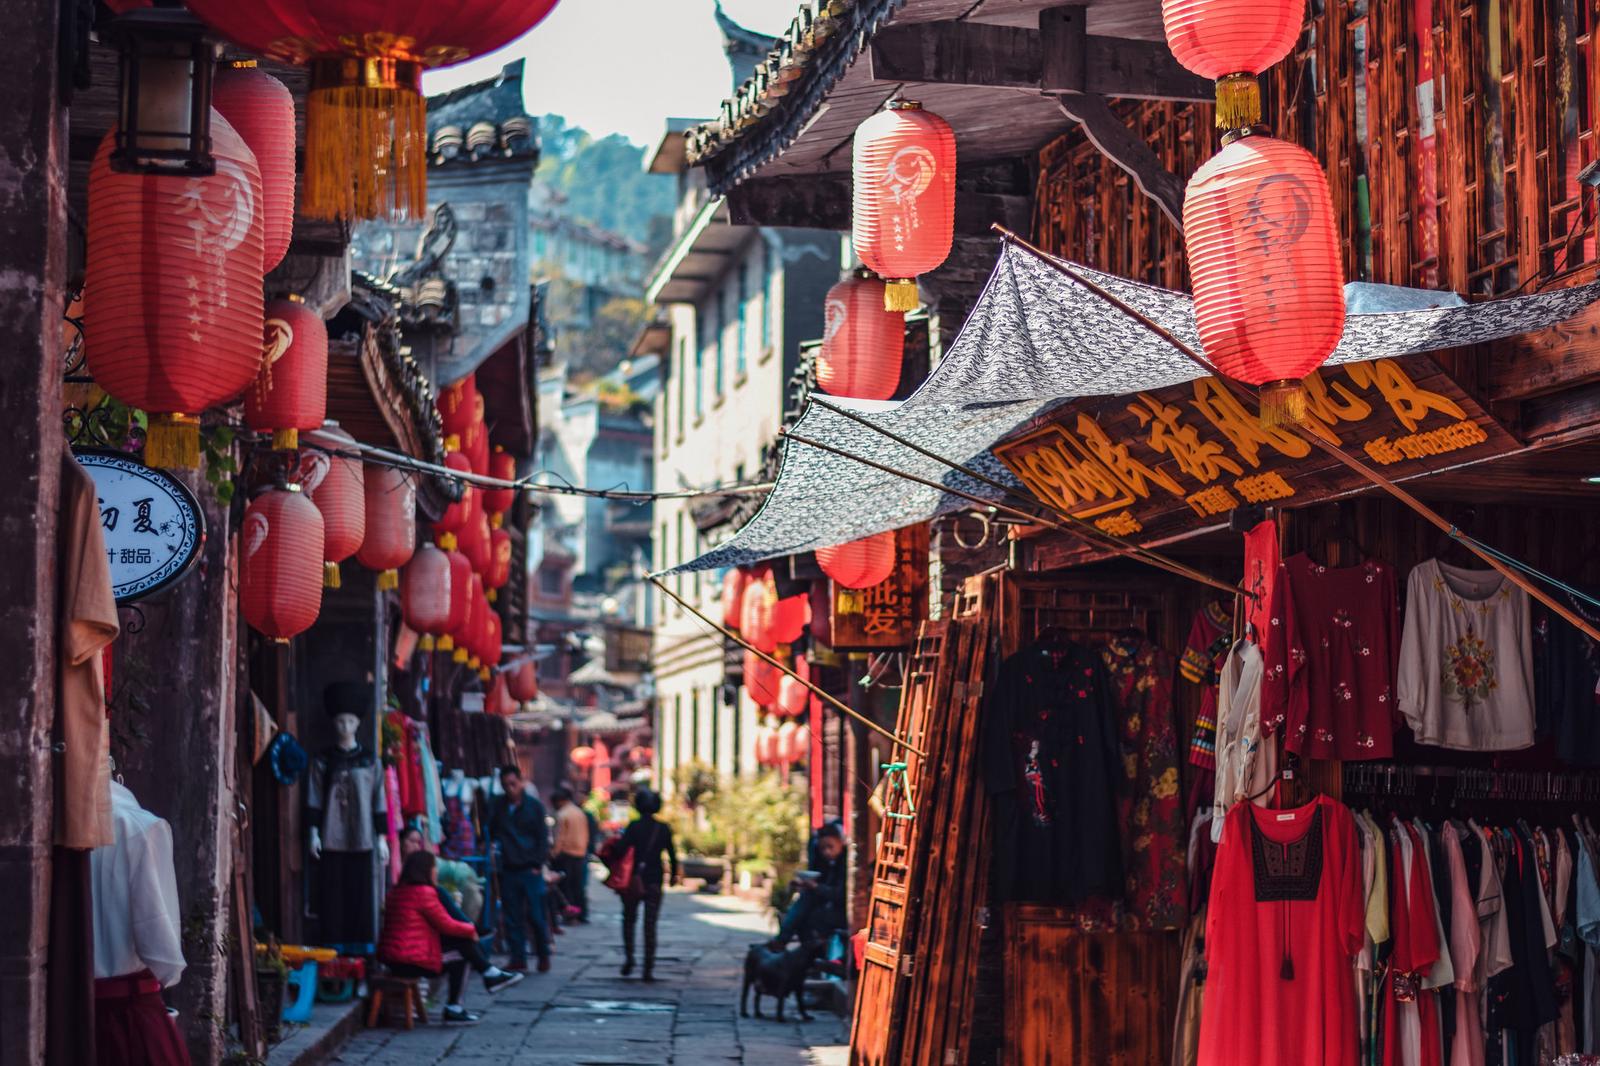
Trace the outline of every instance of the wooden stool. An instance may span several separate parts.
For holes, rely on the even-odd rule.
[[[419,978],[388,975],[372,975],[368,977],[369,991],[369,1006],[366,1023],[368,1028],[378,1027],[380,1021],[388,1022],[392,1010],[385,1012],[385,997],[389,998],[389,1007],[400,1006],[404,1010],[402,1027],[407,1030],[413,1029],[415,1020],[419,1020],[424,1024],[429,1023]]]

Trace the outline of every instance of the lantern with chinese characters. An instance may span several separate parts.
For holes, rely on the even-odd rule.
[[[474,576],[470,563],[462,553],[452,548],[443,550],[449,565],[449,614],[445,630],[436,643],[437,650],[453,653],[454,661],[465,662],[468,656],[463,646],[458,646],[457,640],[466,633],[471,614],[473,599],[472,580]]]
[[[365,488],[362,462],[351,455],[336,455],[320,450],[307,450],[301,454],[298,480],[304,491],[323,516],[326,534],[324,543],[325,581],[327,587],[337,589],[342,583],[338,564],[359,550],[365,536]],[[318,441],[328,447],[341,451],[354,452],[355,440],[334,422],[328,421],[316,433]]]
[[[776,649],[777,643],[772,629],[777,601],[775,584],[769,569],[761,568],[745,585],[741,607],[739,631],[744,640],[763,652],[770,653]]]
[[[524,658],[508,671],[508,681],[511,695],[520,702],[532,701],[538,697],[539,689],[536,662],[531,658]]]
[[[1162,0],[1161,9],[1166,38],[1173,56],[1192,73],[1216,82],[1216,126],[1229,130],[1247,128],[1261,121],[1260,89],[1255,77],[1287,55],[1303,31],[1306,8],[1305,0]]]
[[[807,677],[810,672],[805,657],[797,657],[793,666],[794,672],[798,677],[783,673],[779,681],[774,713],[786,718],[796,718],[807,710],[811,692],[802,679]]]
[[[587,770],[595,763],[596,754],[593,748],[585,745],[580,745],[571,750],[569,757],[573,765],[580,769]]]
[[[117,173],[110,164],[114,133],[102,141],[89,173],[84,309],[85,357],[96,384],[118,400],[151,415],[145,446],[145,461],[161,467],[196,467],[199,462],[199,412],[235,397],[256,378],[262,366],[263,336],[261,178],[253,154],[224,118],[212,112],[212,136],[216,173],[202,177]]]
[[[293,97],[287,88],[275,78],[253,67],[226,68],[216,73],[213,88],[212,104],[247,144],[256,158],[262,182],[261,211],[264,229],[263,268],[268,273],[281,263],[290,245],[295,207],[296,161],[296,119]]]
[[[507,585],[510,577],[513,552],[513,544],[509,533],[504,528],[493,528],[489,535],[491,562],[486,580],[491,600],[495,599],[496,592]]]
[[[838,586],[849,589],[863,589],[877,585],[892,575],[895,563],[896,548],[894,531],[886,531],[865,538],[840,545],[818,548],[815,554],[820,567]]]
[[[459,437],[464,433],[475,415],[478,394],[474,374],[470,374],[441,390],[436,401],[444,433]]]
[[[272,433],[272,447],[281,450],[298,448],[298,432],[320,428],[327,417],[328,336],[325,322],[299,297],[291,296],[270,302],[265,309],[264,349],[258,378],[245,395],[245,423],[253,430]]]
[[[285,641],[312,626],[320,612],[323,589],[322,564],[323,516],[296,486],[275,486],[249,502],[240,529],[240,606],[246,620],[252,628],[277,641]]]
[[[777,600],[774,610],[772,626],[772,636],[778,645],[790,644],[799,639],[806,630],[811,618],[811,611],[808,594],[802,593]]]
[[[452,602],[451,569],[448,555],[431,543],[424,543],[405,566],[400,586],[402,618],[409,628],[421,635],[426,644],[423,650],[431,650],[435,639],[450,631]]]
[[[473,396],[474,414],[462,435],[462,449],[470,461],[472,470],[479,475],[487,475],[489,471],[489,433],[485,419],[485,402],[481,393]]]
[[[744,685],[751,699],[759,706],[765,708],[771,707],[777,702],[779,682],[784,673],[765,658],[747,650],[743,657]]]
[[[492,532],[487,517],[481,510],[476,509],[459,535],[461,551],[466,554],[476,573],[485,579],[485,585],[488,586],[488,579],[492,572],[493,560]]]
[[[952,247],[955,197],[956,147],[953,131],[941,118],[913,102],[896,100],[860,124],[855,133],[853,152],[853,248],[865,266],[885,279],[884,308],[908,312],[919,305],[915,277],[942,265]]]
[[[493,527],[498,529],[503,522],[504,515],[516,502],[516,490],[507,486],[482,490],[484,506]],[[516,481],[516,458],[499,446],[495,446],[489,457],[487,475],[502,481]]]
[[[1239,136],[1198,169],[1188,186],[1184,206],[1184,235],[1192,280],[1196,326],[1205,356],[1225,375],[1260,387],[1262,423],[1269,425],[1303,421],[1308,400],[1300,381],[1326,361],[1341,339],[1345,316],[1339,237],[1325,175],[1317,160],[1302,147],[1264,135]]]
[[[487,681],[493,667],[498,666],[503,654],[503,623],[498,613],[490,609],[486,609],[485,618],[485,635],[481,658],[483,664],[482,675]]]
[[[378,573],[377,587],[385,590],[398,588],[399,570],[409,562],[415,549],[415,491],[410,477],[398,468],[369,465],[364,468],[365,534],[356,560],[363,566]]]
[[[871,400],[888,400],[896,393],[900,381],[904,344],[904,312],[884,309],[884,282],[879,278],[853,276],[835,284],[826,295],[824,334],[816,362],[817,387],[832,395]]]
[[[749,580],[749,572],[741,568],[734,568],[724,571],[720,604],[723,626],[736,631],[740,628],[745,587]]]
[[[309,66],[311,88],[307,102],[303,215],[315,218],[379,218],[398,213],[419,217],[426,208],[427,130],[421,82],[422,69],[452,65],[507,45],[541,21],[557,0],[385,0],[275,0],[271,3],[241,3],[237,0],[190,0],[188,9],[214,29],[248,50],[280,61]]]

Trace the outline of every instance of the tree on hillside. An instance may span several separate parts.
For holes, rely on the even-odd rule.
[[[571,217],[603,227],[647,245],[660,236],[660,225],[652,220],[672,215],[676,185],[669,176],[649,174],[643,168],[644,149],[617,133],[596,139],[580,127],[569,126],[561,116],[547,115],[539,120],[541,155],[537,177],[566,196],[564,211]]]

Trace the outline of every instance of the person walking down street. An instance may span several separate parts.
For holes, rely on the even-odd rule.
[[[805,942],[824,937],[847,926],[844,904],[846,884],[845,842],[841,828],[831,821],[818,829],[811,850],[810,870],[795,876],[797,892],[771,944],[775,950],[780,950],[796,937]]]
[[[593,861],[597,858],[602,839],[602,832],[600,824],[594,813],[586,807],[581,807],[588,826],[588,851],[584,862],[581,866],[581,913],[579,919],[580,923],[587,924],[589,920],[588,903],[588,891]]]
[[[475,1024],[480,1015],[465,1009],[462,1000],[465,971],[473,954],[488,967],[477,944],[475,927],[451,917],[439,895],[435,857],[425,851],[416,851],[405,860],[398,885],[387,895],[377,955],[393,974],[404,977],[431,977],[444,973],[448,980],[448,1000],[442,1020],[449,1025]],[[486,975],[486,984],[492,992],[513,983],[519,975],[498,973],[492,985]],[[459,955],[447,962],[443,960],[444,938],[449,938]]]
[[[572,791],[563,787],[554,791],[551,796],[555,811],[554,866],[562,876],[561,889],[569,908],[575,909],[577,920],[586,921],[588,910],[584,874],[590,847],[589,821],[584,812],[576,803]]]
[[[481,976],[486,991],[491,995],[515,984],[523,979],[524,974],[507,972],[494,965],[483,952],[474,915],[481,913],[482,905],[481,885],[477,876],[467,865],[453,860],[439,859],[435,856],[435,887],[440,903],[452,919],[475,927],[472,938],[440,937],[443,952],[457,954]],[[412,825],[400,833],[400,854],[403,861],[425,850],[423,833]],[[456,892],[468,893],[458,903]]]
[[[546,887],[542,869],[549,856],[549,832],[544,805],[530,793],[518,767],[508,764],[499,772],[504,793],[492,800],[490,832],[499,856],[502,897],[510,959],[507,969],[519,973],[527,969],[527,932],[532,930],[539,972],[549,972],[551,935],[546,923]]]
[[[632,849],[634,862],[632,876],[635,883],[623,894],[623,937],[625,961],[621,971],[623,977],[631,976],[635,965],[635,927],[641,907],[644,915],[644,956],[642,980],[653,983],[657,943],[657,929],[669,863],[672,884],[678,882],[679,870],[671,827],[657,818],[661,808],[661,797],[653,790],[642,788],[635,793],[634,805],[640,816],[623,831],[616,847],[619,853]]]

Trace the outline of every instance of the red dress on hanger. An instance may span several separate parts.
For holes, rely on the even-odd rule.
[[[1352,816],[1342,804],[1325,796],[1298,808],[1271,811],[1249,803],[1236,804],[1227,815],[1213,876],[1206,935],[1208,962],[1197,1066],[1356,1066],[1358,1059],[1358,1018],[1353,960],[1362,945],[1365,915],[1362,865]]]

